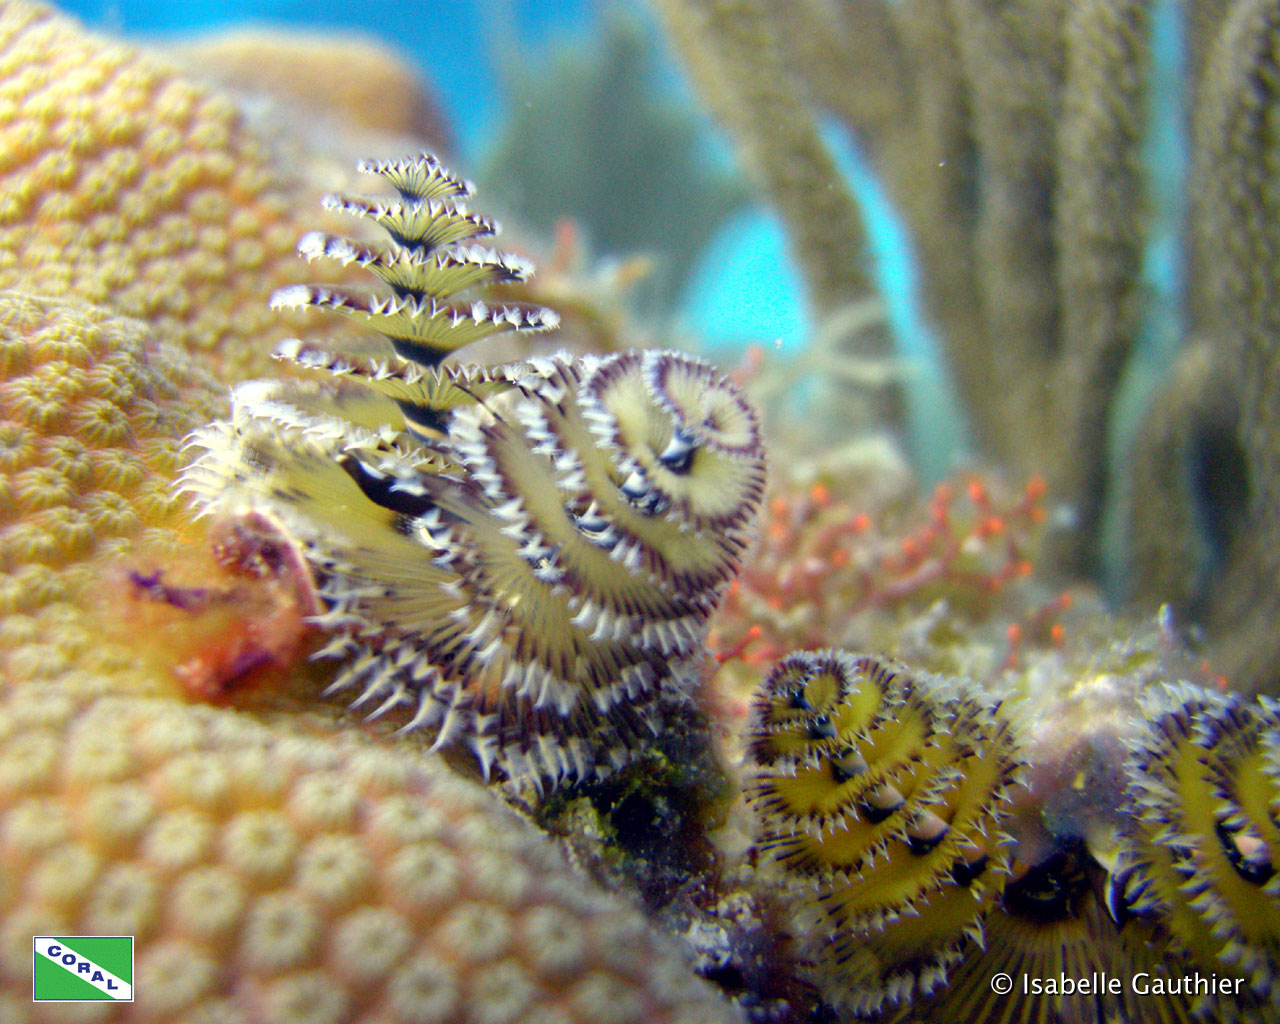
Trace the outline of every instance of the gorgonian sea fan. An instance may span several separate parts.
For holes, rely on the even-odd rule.
[[[854,1016],[875,1016],[938,990],[960,958],[982,946],[982,921],[992,907],[1009,870],[1008,838],[1000,827],[1019,763],[1009,727],[998,711],[971,693],[915,678],[901,667],[841,651],[797,652],[779,662],[755,698],[748,763],[755,770],[749,795],[759,823],[760,840],[778,869],[782,897],[793,911],[803,953],[811,960],[812,978],[829,1004]]]
[[[275,305],[332,309],[367,324],[376,333],[326,349],[293,340],[279,347],[278,357],[335,375],[344,386],[257,381],[236,388],[231,419],[197,432],[200,454],[183,483],[206,508],[232,514],[268,511],[301,544],[314,571],[325,610],[316,621],[335,634],[322,653],[345,659],[332,690],[352,688],[375,715],[401,708],[408,727],[434,731],[435,745],[468,744],[486,771],[540,788],[621,766],[658,724],[660,697],[686,694],[701,667],[707,619],[739,567],[764,489],[764,459],[757,417],[736,385],[706,363],[676,352],[646,351],[573,359],[563,354],[497,366],[443,365],[447,354],[487,333],[552,327],[555,315],[533,306],[457,299],[475,287],[528,274],[523,260],[473,243],[495,226],[462,206],[470,188],[425,154],[415,160],[361,165],[395,185],[399,199],[330,198],[328,206],[377,221],[392,242],[376,247],[331,235],[310,234],[299,244],[302,255],[359,264],[382,279],[381,290],[299,285],[276,293]]]

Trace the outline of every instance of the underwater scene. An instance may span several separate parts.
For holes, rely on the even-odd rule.
[[[1280,4],[1270,0],[474,0],[158,4],[153,0],[0,0],[0,1024],[892,1024],[1280,1024]]]

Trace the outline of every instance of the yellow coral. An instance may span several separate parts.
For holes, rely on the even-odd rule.
[[[0,997],[0,1011],[30,995],[31,935],[64,933],[131,934],[137,937],[136,1003],[112,1020],[230,1018],[279,1024],[306,1021],[492,1021],[637,1022],[734,1020],[735,1015],[630,908],[578,879],[548,843],[479,788],[425,762],[411,763],[357,735],[312,734],[227,711],[119,696],[82,704],[59,685],[0,688],[0,880]],[[64,1009],[27,1006],[17,1020],[62,1020]]]
[[[142,325],[89,306],[0,291],[0,345],[11,354],[9,375],[0,382],[0,461],[6,477],[4,506],[0,510],[0,613],[31,610],[71,592],[85,573],[67,566],[82,561],[111,540],[170,519],[178,508],[167,483],[180,464],[174,436],[201,421],[216,405],[216,388],[175,352],[153,343]],[[22,582],[41,566],[59,570],[46,586],[35,587]]]
[[[269,150],[247,129],[231,101],[189,82],[148,55],[83,33],[75,24],[41,5],[17,2],[0,5],[0,283],[45,295],[69,295],[150,322],[166,340],[204,352],[233,379],[262,368],[266,353],[244,341],[259,338],[270,322],[260,297],[300,276],[292,254],[300,226],[291,211],[302,207],[297,185],[286,186],[271,166]],[[119,424],[89,418],[108,442],[119,436]],[[0,351],[0,372],[8,360]],[[44,415],[58,415],[52,403]]]

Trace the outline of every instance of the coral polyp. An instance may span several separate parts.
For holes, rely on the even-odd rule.
[[[660,723],[662,696],[683,699],[701,670],[707,620],[740,566],[764,487],[764,459],[757,417],[737,387],[707,363],[678,353],[650,350],[576,359],[561,355],[490,367],[442,363],[449,352],[491,332],[551,326],[555,315],[534,308],[455,298],[469,288],[528,273],[519,258],[478,247],[471,240],[494,227],[460,202],[470,188],[426,155],[411,161],[361,166],[388,179],[401,193],[399,200],[333,198],[330,206],[377,220],[394,240],[378,249],[330,236],[307,235],[301,252],[360,263],[376,273],[392,292],[303,285],[276,294],[274,303],[332,309],[365,322],[377,333],[332,352],[294,340],[282,345],[280,357],[359,385],[341,390],[263,381],[245,383],[235,391],[232,418],[194,435],[203,452],[183,481],[204,507],[237,516],[268,513],[296,538],[319,581],[320,626],[335,632],[324,653],[345,659],[332,688],[357,690],[356,703],[380,714],[401,708],[405,727],[430,730],[436,747],[469,747],[484,771],[539,788],[617,768]]]
[[[828,1003],[855,1016],[875,1016],[939,988],[960,958],[982,945],[982,924],[1010,867],[1005,837],[1000,828],[1008,793],[1018,769],[1014,740],[999,712],[965,691],[914,678],[903,669],[873,658],[831,651],[794,653],[775,666],[755,703],[750,758],[757,768],[750,798],[760,822],[761,842],[781,872],[782,897],[792,910],[813,977]]]

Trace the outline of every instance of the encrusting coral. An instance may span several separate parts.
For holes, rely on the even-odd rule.
[[[86,702],[60,685],[0,685],[0,1016],[9,1024],[70,1020],[66,1003],[31,1004],[32,935],[125,934],[136,936],[135,1002],[90,1004],[79,1020],[338,1024],[345,1021],[416,1024],[639,1024],[643,1021],[700,1024],[741,1019],[711,987],[693,977],[673,943],[652,933],[637,909],[582,882],[547,841],[476,785],[422,759],[412,761],[348,730],[251,718],[239,712],[124,696]]]
[[[346,660],[333,689],[355,687],[376,715],[407,705],[407,727],[431,729],[437,746],[470,749],[484,770],[537,788],[615,768],[631,759],[641,739],[659,730],[661,698],[684,699],[700,671],[707,620],[740,564],[764,487],[763,453],[755,414],[736,387],[706,364],[674,352],[628,352],[571,361],[564,355],[493,367],[443,363],[444,357],[487,334],[554,327],[555,315],[538,307],[459,299],[492,281],[525,277],[530,269],[519,258],[474,244],[496,227],[463,205],[472,188],[426,156],[361,165],[394,185],[399,199],[330,196],[326,206],[378,222],[392,242],[372,247],[320,232],[303,237],[300,253],[366,267],[383,282],[384,290],[299,285],[276,292],[275,305],[335,311],[377,332],[332,352],[294,340],[279,348],[280,357],[361,385],[359,393],[334,396],[257,381],[237,388],[232,421],[197,433],[202,453],[183,482],[206,508],[233,515],[259,511],[279,518],[321,578],[318,624],[337,633],[325,652]]]
[[[90,35],[46,6],[14,1],[0,8],[0,287],[77,300],[144,321],[168,343],[204,354],[205,366],[226,380],[239,379],[267,365],[258,340],[274,321],[259,299],[265,289],[300,278],[292,250],[304,225],[297,215],[309,190],[296,169],[288,176],[274,164],[271,149],[248,128],[231,100],[191,82],[156,57]]]
[[[739,1019],[690,973],[682,954],[652,934],[639,914],[571,872],[547,842],[482,791],[422,761],[422,744],[370,740],[320,721],[188,706],[199,693],[174,688],[182,657],[167,629],[104,620],[122,608],[180,618],[206,597],[215,604],[264,571],[267,603],[234,606],[274,615],[269,586],[291,579],[275,562],[267,527],[220,533],[192,524],[172,492],[182,436],[220,403],[211,372],[236,377],[261,364],[265,291],[302,276],[295,258],[300,187],[222,95],[193,85],[134,49],[93,38],[44,7],[14,2],[0,7],[0,119],[6,134],[0,280],[41,294],[3,294],[4,565],[23,571],[17,604],[0,610],[0,1013],[5,1022],[72,1018],[270,1021],[521,1020],[549,1022]],[[152,993],[128,1007],[44,1010],[31,1004],[30,937],[35,931],[138,930],[138,982]],[[84,545],[55,550],[23,522],[36,516],[56,542],[89,497],[95,519]],[[448,871],[450,917],[419,887]],[[213,631],[202,641],[238,662],[230,638]],[[295,660],[281,667],[290,687],[309,673]],[[236,683],[235,665],[212,668],[212,682]],[[393,834],[397,825],[422,826],[423,837]],[[209,554],[209,539],[227,551],[224,566]],[[193,643],[210,621],[192,619]],[[288,661],[288,643],[266,639]]]
[[[1136,701],[1153,678],[1213,678],[1180,648],[1172,614],[1127,644],[1127,624],[1111,620],[1035,580],[1045,488],[1010,490],[974,474],[911,506],[897,478],[822,477],[779,487],[759,560],[716,627],[724,670],[863,636],[916,668],[830,652],[787,655],[754,713],[748,797],[728,810],[723,766],[665,742],[671,733],[732,732],[739,709],[685,700],[700,669],[708,620],[740,564],[763,481],[757,420],[735,385],[702,362],[668,352],[537,358],[494,366],[448,366],[444,354],[491,329],[545,324],[523,261],[474,243],[487,222],[461,209],[463,183],[428,159],[373,165],[401,196],[332,199],[331,210],[391,222],[391,247],[320,232],[304,236],[302,253],[382,280],[378,291],[342,285],[289,286],[296,273],[226,276],[226,261],[191,270],[203,241],[148,257],[155,238],[127,222],[144,245],[120,265],[219,309],[231,373],[261,291],[285,283],[276,303],[345,313],[314,318],[335,340],[293,339],[278,354],[320,384],[251,383],[238,390],[236,419],[201,434],[219,456],[191,478],[227,519],[188,524],[169,493],[180,434],[206,415],[217,389],[160,341],[194,348],[219,335],[156,306],[132,320],[80,292],[91,258],[35,244],[42,223],[67,242],[65,181],[53,174],[36,197],[14,185],[28,212],[14,261],[55,298],[0,294],[2,437],[4,558],[24,561],[21,609],[0,617],[0,1019],[64,1019],[30,1002],[30,935],[53,930],[137,933],[139,1000],[108,1019],[284,1022],[740,1020],[638,912],[573,872],[537,829],[425,754],[432,740],[450,736],[535,786],[577,780],[537,808],[548,832],[583,831],[565,844],[598,875],[643,895],[650,919],[693,938],[700,970],[738,998],[749,1020],[776,1024],[852,1012],[896,1020],[1097,1020],[1114,1002],[994,998],[990,974],[1151,970],[1159,961],[1248,981],[1242,997],[1213,1003],[1222,1019],[1276,1020],[1266,986],[1278,960],[1267,912],[1275,899],[1276,722],[1272,706],[1180,689],[1181,709]],[[95,164],[101,80],[59,91],[30,69],[63,43],[91,68],[107,50],[46,12],[13,4],[0,11],[9,98],[83,110],[84,168]],[[440,642],[429,654],[499,697],[501,721],[468,720],[451,682],[415,703],[416,639],[440,625],[407,620],[384,586],[420,599],[423,573],[457,598],[443,630],[484,639],[464,653]],[[348,657],[340,671],[379,703],[411,695],[402,723],[424,707],[433,727],[394,738],[313,697],[334,673],[299,663],[306,617],[318,609]],[[88,545],[52,548],[25,521],[64,537],[105,480],[119,485]],[[1122,1001],[1120,1020],[1185,1024],[1199,1006],[1184,997]],[[733,860],[706,831],[737,814],[767,847]],[[648,851],[676,847],[698,870],[672,883],[662,865],[636,866],[639,833]],[[86,595],[141,611],[144,625],[107,632]],[[240,698],[262,663],[272,661],[283,688],[258,704]],[[647,771],[703,775],[666,805]],[[587,663],[585,711],[560,712],[571,669]],[[634,740],[659,753],[629,771],[598,778]],[[1158,723],[1127,767],[1115,751],[1139,728],[1147,706]],[[543,669],[510,686],[494,665],[508,652]],[[924,670],[974,676],[1004,700],[934,678]],[[891,120],[889,87],[863,99],[865,116]],[[904,0],[880,29],[940,5]],[[171,93],[159,87],[122,97],[140,111]],[[823,561],[857,615],[823,589]],[[232,193],[254,210],[273,185]],[[119,50],[125,83],[147,59]],[[645,719],[660,712],[669,730],[649,740]],[[163,102],[139,130],[171,124]],[[1114,866],[1110,919],[1099,878]],[[174,204],[202,192],[178,176]],[[507,287],[531,303],[488,301]],[[177,621],[197,650],[171,644]],[[679,901],[646,885],[684,886]],[[577,636],[570,667],[557,643]]]
[[[120,551],[121,538],[139,539],[186,516],[170,482],[183,463],[180,437],[213,414],[217,404],[211,380],[177,349],[155,343],[155,336],[138,322],[74,302],[0,291],[0,536],[0,615],[30,611],[71,596],[97,571],[90,560]]]
[[[949,645],[941,641],[910,652],[913,660],[929,659],[933,670],[988,676],[1015,662],[1021,643],[1063,639],[1058,614],[1071,606],[1071,594],[1048,595],[1033,575],[1043,533],[1045,482],[1036,476],[1019,492],[1012,492],[996,477],[971,473],[940,483],[926,501],[917,500],[908,488],[895,489],[883,464],[874,463],[868,473],[824,471],[810,484],[789,483],[776,474],[762,517],[762,537],[713,622],[712,646],[721,662],[739,661],[764,667],[796,648],[813,648],[832,643],[888,649],[902,646],[906,622],[928,620],[931,608],[945,608],[945,619],[936,628],[954,633],[963,623],[985,627],[1007,651],[994,650],[985,665],[949,662]]]

